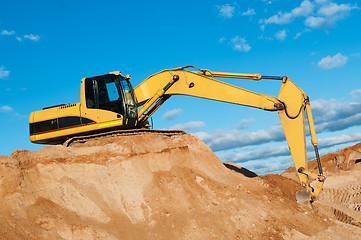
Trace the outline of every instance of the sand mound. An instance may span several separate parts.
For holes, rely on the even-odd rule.
[[[38,151],[17,150],[9,157],[0,157],[0,174],[1,178],[0,197],[1,206],[0,219],[0,235],[2,239],[273,239],[304,239],[324,237],[331,237],[335,239],[359,239],[361,235],[361,228],[354,224],[347,224],[339,221],[328,204],[315,204],[315,210],[295,203],[295,192],[301,188],[299,184],[288,176],[272,175],[257,177],[253,173],[232,165],[225,166],[204,143],[196,137],[187,134],[183,135],[168,136],[149,133],[144,135],[122,136],[98,140],[72,146],[68,148],[61,146],[45,147]]]

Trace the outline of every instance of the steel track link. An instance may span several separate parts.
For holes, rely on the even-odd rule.
[[[186,134],[187,133],[181,130],[164,130],[144,129],[135,129],[131,130],[117,130],[109,132],[95,134],[83,136],[77,136],[70,138],[62,144],[67,147],[69,147],[75,143],[84,143],[90,141],[99,139],[104,138],[119,136],[134,135],[140,135],[149,133],[163,135],[169,136]]]

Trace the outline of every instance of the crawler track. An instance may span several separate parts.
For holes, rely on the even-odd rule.
[[[65,142],[62,144],[67,147],[68,147],[76,143],[84,143],[90,141],[99,139],[104,138],[119,136],[134,135],[149,134],[156,134],[170,136],[187,134],[183,131],[179,130],[165,130],[143,129],[136,129],[134,130],[117,130],[109,132],[95,134],[91,135],[81,136],[76,136],[69,139]]]

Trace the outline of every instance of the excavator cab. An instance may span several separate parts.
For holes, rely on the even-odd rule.
[[[117,113],[123,116],[124,120],[136,120],[138,116],[137,109],[137,105],[133,89],[129,80],[124,77],[120,75],[106,74],[108,75],[104,75],[85,79],[85,96],[86,108],[91,109],[100,109],[109,111]],[[123,123],[126,125],[126,122]]]

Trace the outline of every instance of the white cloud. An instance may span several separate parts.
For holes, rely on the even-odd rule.
[[[252,16],[256,14],[255,10],[253,9],[248,8],[248,10],[247,11],[242,13],[242,16]]]
[[[290,151],[287,145],[281,145],[283,146],[264,147],[245,152],[233,153],[224,155],[222,158],[224,161],[239,162],[244,162],[254,160],[261,160],[273,157],[277,157],[290,156]],[[348,135],[345,134],[326,138],[322,138],[318,139],[318,145],[324,148],[333,147],[333,146],[352,142],[361,140],[361,133],[356,133]],[[310,153],[311,158],[315,158],[313,151],[314,149],[311,143],[307,143],[307,149]]]
[[[322,69],[327,70],[341,67],[347,63],[348,57],[346,56],[344,56],[340,53],[337,54],[333,56],[328,55],[327,57],[321,59],[318,63],[318,67]]]
[[[174,109],[169,111],[168,111],[163,115],[163,119],[168,120],[172,120],[177,118],[177,116],[178,116],[184,111],[181,109]]]
[[[192,130],[204,128],[207,125],[202,121],[193,121],[183,124],[177,124],[173,126],[170,127],[170,129],[176,129],[187,130],[191,131]]]
[[[331,2],[331,3],[327,5],[323,5],[318,11],[319,14],[322,15],[329,17],[337,16],[339,17],[343,16],[347,14],[351,11],[353,7],[349,4],[340,4],[340,5]]]
[[[302,35],[307,32],[310,32],[312,30],[308,29],[303,30],[305,31],[299,32],[297,33],[293,39],[297,39]]]
[[[244,129],[248,128],[249,124],[254,123],[255,121],[255,119],[251,118],[249,119],[242,119],[239,123],[237,129]]]
[[[0,108],[2,112],[8,113],[13,111],[13,108],[7,105],[3,105],[5,106],[1,106]]]
[[[40,40],[40,36],[31,34],[29,35],[24,35],[24,38],[26,38],[33,41],[39,41]]]
[[[19,42],[23,40],[23,38],[28,39],[32,41],[38,41],[40,40],[40,36],[36,34],[31,34],[23,35],[23,37],[17,35],[15,31],[14,30],[8,31],[10,30],[3,29],[0,33],[0,35],[5,35],[7,36],[14,35],[17,41],[19,41]]]
[[[329,1],[330,0],[316,0],[314,1],[318,4],[323,4]]]
[[[316,126],[316,130],[319,132],[324,131],[328,131],[333,132],[346,129],[353,126],[361,126],[361,101],[357,102],[344,102],[334,99],[328,100],[320,99],[311,102],[311,106]],[[353,90],[350,94],[357,94]]]
[[[339,5],[335,3],[331,2],[327,4],[323,4],[320,8],[317,13],[317,16],[311,16],[307,17],[305,21],[305,25],[316,29],[327,29],[331,27],[335,26],[336,22],[343,19],[350,14],[351,10],[354,9],[358,9],[357,7],[353,6],[350,5],[352,4],[341,4]]]
[[[319,145],[323,147],[329,147],[341,144],[348,143],[361,140],[361,133],[356,133],[348,135],[345,134],[337,136],[330,137],[321,139],[319,139]],[[311,150],[311,145],[310,148]]]
[[[292,18],[292,14],[290,13],[285,13],[279,12],[278,14],[274,15],[269,18],[264,20],[264,24],[272,24],[270,23],[279,24],[287,24],[291,22]]]
[[[305,21],[305,25],[312,28],[321,29],[325,29],[331,26],[333,24],[328,23],[324,17],[319,17],[309,16]]]
[[[323,122],[324,123],[320,123],[315,126],[317,131],[321,132],[322,131],[328,131],[333,132],[346,129],[352,126],[356,126],[361,124],[361,113],[357,113],[357,114],[350,116],[341,118],[336,120]]]
[[[2,66],[0,66],[0,79],[2,79],[6,78],[10,75],[10,71],[8,70],[4,70],[6,69]]]
[[[228,5],[230,4],[224,4],[226,5],[218,6],[219,10],[219,15],[225,18],[232,18],[234,13],[235,7],[233,6]]]
[[[242,167],[244,167],[254,172],[259,175],[270,174],[279,174],[286,170],[289,166],[290,168],[291,160],[288,161],[284,162],[281,162],[276,161],[269,162],[251,161],[243,163],[242,162]]]
[[[295,17],[307,16],[312,13],[314,9],[314,5],[308,0],[305,0],[301,3],[300,7],[293,9],[291,13]]]
[[[284,29],[280,31],[275,34],[276,39],[278,39],[280,41],[284,41],[286,39],[287,35],[287,31]]]
[[[354,116],[355,115],[361,113],[361,102],[345,102],[334,99],[328,100],[323,99],[319,99],[311,102],[311,107],[313,112],[315,123],[319,123],[338,120]],[[354,92],[352,91],[350,94]]]
[[[282,127],[281,125],[271,126],[268,130],[261,130],[254,132],[245,132],[241,130],[237,129],[227,130],[216,130],[214,133],[210,134],[202,132],[201,134],[197,132],[197,136],[209,146],[213,151],[217,151],[231,149],[249,145],[255,145],[273,141],[281,141],[285,140],[285,138]]]
[[[295,36],[294,39],[295,39],[299,38],[302,34],[302,32],[298,32]]]
[[[263,39],[269,41],[275,40],[274,39],[274,38],[266,36],[265,37],[263,34],[257,38],[259,39]]]
[[[351,4],[339,4],[332,2],[323,0],[319,0],[314,2],[307,0],[303,0],[299,7],[295,8],[289,12],[281,12],[281,11],[267,19],[260,20],[259,23],[264,25],[271,24],[287,24],[291,23],[294,19],[304,17],[302,18],[306,18],[304,22],[305,25],[312,28],[326,30],[331,27],[335,26],[337,22],[343,19],[349,15],[353,9],[359,9],[356,5],[352,6]]]
[[[251,50],[251,46],[250,45],[246,43],[246,39],[238,36],[237,36],[231,39],[231,45],[234,50],[244,52],[249,52]]]
[[[13,31],[3,30],[1,31],[1,35],[14,35],[15,33],[15,31],[11,30]]]
[[[238,153],[234,154],[227,154],[222,158],[226,161],[239,162],[243,162],[251,160],[265,159],[267,158],[279,156],[286,156],[290,154],[290,152],[288,146],[284,145],[285,146],[273,147],[265,147],[247,152]]]
[[[352,91],[351,90],[350,94],[352,98],[359,100],[361,100],[361,89],[357,89]]]
[[[219,40],[219,43],[223,43],[226,39],[225,37],[221,37]]]
[[[294,9],[290,12],[286,12],[284,13],[280,12],[275,15],[271,16],[270,18],[266,19],[263,20],[264,24],[272,24],[270,23],[277,24],[287,24],[293,21],[295,18],[308,16],[308,15],[312,13],[314,9],[314,5],[308,0],[304,0],[300,5],[300,6]]]

